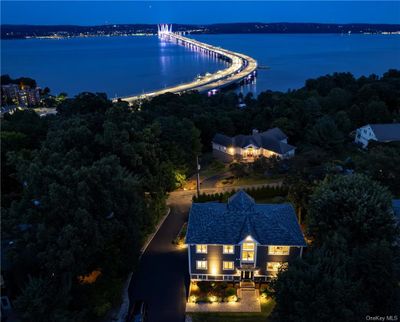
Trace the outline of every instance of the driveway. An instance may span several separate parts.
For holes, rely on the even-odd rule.
[[[177,204],[173,202],[170,203],[171,211],[147,248],[141,259],[138,271],[133,277],[129,289],[130,298],[138,299],[142,299],[148,303],[149,309],[149,322],[177,322],[184,321],[187,291],[189,286],[188,264],[187,249],[178,249],[172,244],[172,240],[176,237],[182,225],[187,219],[188,210],[190,203],[178,200]]]

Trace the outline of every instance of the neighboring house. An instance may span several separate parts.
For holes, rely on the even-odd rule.
[[[273,155],[276,155],[282,158],[287,158],[293,156],[295,153],[295,147],[287,143],[287,136],[277,127],[261,133],[254,129],[252,135],[239,135],[232,137],[217,133],[212,140],[213,155],[224,162],[231,162],[235,160],[252,162],[256,158],[260,156],[269,157]]]
[[[364,126],[357,129],[355,137],[355,143],[362,145],[363,149],[367,147],[370,140],[373,140],[379,142],[385,142],[400,141],[400,123],[392,123],[390,124],[368,124]]]
[[[186,238],[186,242],[188,246],[189,270],[191,281],[207,280],[216,281],[251,281],[258,282],[267,281],[275,276],[281,266],[302,255],[302,251],[306,244],[292,205],[288,204],[256,204],[254,200],[241,189],[229,199],[227,204],[215,202],[201,203],[193,203],[190,211]]]
[[[30,88],[30,86],[13,84],[6,85],[1,85],[1,106],[12,105],[17,105],[21,107],[36,106],[40,103],[40,88]]]

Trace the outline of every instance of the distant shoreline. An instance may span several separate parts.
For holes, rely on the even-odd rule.
[[[130,35],[90,35],[78,36],[80,35],[72,36],[37,36],[22,38],[0,38],[0,40],[15,40],[17,41],[37,39],[46,40],[56,40],[92,38],[104,38],[137,37],[156,37],[157,34],[134,34]],[[400,36],[400,32],[387,33],[384,32],[380,33],[356,33],[352,34],[344,33],[222,33],[218,34],[212,33],[194,33],[190,35],[231,35],[236,34],[241,35],[245,34],[254,35],[256,34],[259,35],[306,35],[304,34],[313,35],[341,35],[345,36],[360,35],[368,36],[375,35],[396,35]]]
[[[181,32],[191,34],[400,34],[400,24],[337,24],[315,23],[228,23],[224,24],[196,25],[173,24],[173,31]],[[35,38],[58,39],[82,37],[97,37],[104,36],[108,37],[115,36],[149,36],[157,34],[157,25],[153,24],[122,24],[91,26],[63,25],[11,25],[3,24],[1,27],[1,39],[30,39]]]

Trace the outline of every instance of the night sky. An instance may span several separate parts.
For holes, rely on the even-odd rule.
[[[202,24],[224,22],[301,22],[358,23],[400,23],[400,1],[392,1],[301,1],[173,1],[123,1],[119,2],[103,1],[1,1],[1,19],[3,24],[73,24],[86,25],[124,23],[187,23]]]

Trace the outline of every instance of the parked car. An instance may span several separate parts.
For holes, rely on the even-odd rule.
[[[131,307],[130,311],[128,315],[127,322],[146,322],[147,320],[147,315],[148,307],[146,303],[142,300],[136,300]]]

